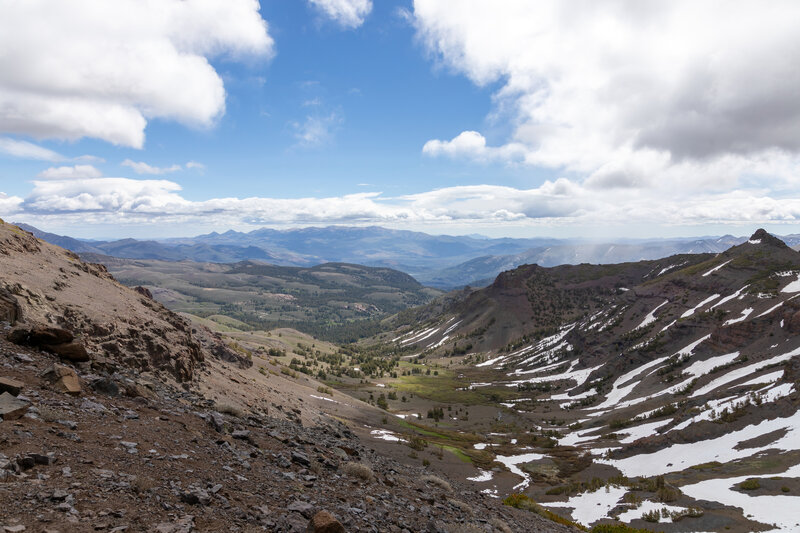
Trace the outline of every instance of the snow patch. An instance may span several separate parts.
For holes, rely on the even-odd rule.
[[[669,300],[665,300],[662,304],[659,305],[648,314],[645,318],[635,329],[639,329],[644,327],[648,325],[656,320],[655,314],[658,310],[669,302]]]
[[[609,511],[614,508],[627,491],[624,487],[610,486],[593,492],[588,492],[572,497],[566,502],[549,502],[543,505],[550,507],[566,507],[574,509],[571,514],[574,520],[587,526],[607,516]]]
[[[490,481],[493,477],[493,471],[485,471],[479,469],[479,474],[475,476],[471,477],[467,477],[466,479],[474,482],[485,482]]]
[[[755,310],[752,308],[747,308],[742,311],[741,316],[734,319],[727,320],[723,324],[723,326],[726,326],[741,322],[747,319],[747,317]]]
[[[741,508],[744,515],[762,523],[771,524],[776,527],[775,531],[798,531],[800,527],[800,507],[797,503],[797,496],[773,495],[765,495],[761,496],[742,493],[734,489],[742,482],[752,476],[707,480],[691,485],[681,486],[681,492],[697,500],[715,501],[728,506]],[[782,473],[780,477],[800,477],[800,465],[796,465]]]
[[[699,309],[714,300],[720,297],[720,294],[714,294],[707,298],[698,304],[693,308],[684,312],[681,316],[681,318],[686,318],[692,315]]]
[[[800,292],[800,275],[798,275],[797,279],[791,282],[784,287],[780,292],[787,293],[795,293]]]
[[[405,442],[406,440],[397,436],[395,433],[389,430],[381,429],[371,430],[370,435],[375,438],[392,442]]]
[[[530,484],[531,480],[530,475],[521,470],[517,465],[543,459],[545,455],[534,453],[529,453],[527,454],[512,456],[506,456],[496,455],[495,460],[503,464],[513,473],[523,478],[522,482],[514,486],[513,490],[518,490],[525,487]]]
[[[732,261],[732,259],[731,259],[717,266],[702,274],[702,277],[706,277],[722,268]]]
[[[701,396],[715,389],[744,377],[749,376],[770,365],[786,361],[800,354],[800,347],[787,353],[756,363],[732,371],[714,380],[692,393],[691,397],[696,397]]]

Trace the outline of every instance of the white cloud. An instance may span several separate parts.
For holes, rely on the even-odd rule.
[[[5,137],[0,137],[0,152],[16,157],[26,159],[32,159],[48,161],[59,161],[65,159],[61,155],[53,151],[32,143],[25,141],[21,141]]]
[[[201,171],[205,170],[207,166],[202,163],[195,161],[190,161],[186,163],[185,167],[188,169],[195,169]]]
[[[655,191],[632,189],[595,189],[563,178],[529,189],[489,185],[450,187],[397,197],[371,192],[329,197],[282,198],[255,197],[245,198],[216,198],[200,201],[187,200],[181,193],[181,186],[169,180],[100,177],[34,181],[33,191],[23,200],[15,197],[0,199],[0,216],[15,212],[31,220],[50,224],[182,224],[193,226],[213,224],[221,228],[273,225],[350,224],[467,226],[476,225],[598,228],[607,225],[646,225],[654,227],[709,225],[800,224],[800,197],[774,198],[757,188],[732,192],[664,196]]]
[[[51,167],[41,172],[37,176],[38,178],[47,179],[65,179],[86,178],[90,179],[102,177],[102,171],[91,165],[76,165],[74,166],[69,166]]]
[[[344,28],[353,29],[362,25],[367,15],[372,11],[372,0],[309,0],[309,3],[326,16],[334,21]]]
[[[295,122],[290,125],[295,131],[294,135],[297,140],[298,145],[306,147],[312,147],[321,145],[327,143],[332,138],[334,130],[342,121],[341,117],[337,112],[332,112],[326,115],[308,115],[302,123]]]
[[[7,216],[18,213],[20,210],[20,206],[24,200],[22,198],[15,196],[10,196],[5,193],[0,192],[0,215]]]
[[[83,155],[77,157],[73,159],[75,161],[91,163],[105,163],[105,159],[97,156],[91,155]]]
[[[750,0],[674,0],[667,2],[558,0],[485,2],[478,0],[415,0],[413,16],[418,36],[439,63],[481,85],[499,83],[489,121],[511,125],[512,131],[506,143],[496,147],[486,146],[482,135],[466,131],[449,140],[429,140],[424,153],[481,160],[523,160],[527,164],[559,169],[589,178],[593,187],[690,187],[697,190],[736,186],[753,174],[767,176],[777,167],[783,179],[800,171],[800,98],[796,97],[800,81],[800,33],[795,22],[800,19],[800,3],[793,0],[775,0],[767,3]]]
[[[183,167],[180,165],[176,164],[166,167],[162,167],[152,166],[144,162],[136,162],[126,158],[121,164],[123,166],[130,167],[138,174],[158,175],[180,171]]]
[[[464,131],[450,141],[432,140],[427,141],[423,147],[423,153],[432,156],[444,155],[454,158],[466,158],[478,161],[488,161],[497,160],[509,162],[523,160],[527,151],[525,146],[519,143],[511,143],[498,147],[491,147],[487,146],[485,137],[476,131]]]
[[[260,14],[258,0],[114,0],[62,0],[58,2],[32,0],[23,2],[3,1],[0,5],[0,50],[13,52],[0,54],[0,131],[46,138],[73,139],[93,137],[124,146],[141,147],[144,141],[144,129],[149,119],[160,118],[195,126],[210,126],[225,110],[225,92],[222,80],[208,61],[208,57],[254,55],[269,57],[273,52],[273,41]]]
[[[51,181],[34,181],[34,188],[29,197],[25,199],[23,206],[26,212],[41,214],[83,214],[95,212],[104,217],[125,219],[136,213],[153,215],[167,213],[170,209],[184,210],[190,203],[175,193],[181,189],[178,184],[164,180],[141,180],[107,177],[108,178],[55,180]]]

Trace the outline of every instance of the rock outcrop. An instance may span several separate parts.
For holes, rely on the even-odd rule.
[[[18,325],[9,333],[9,341],[51,352],[68,362],[109,361],[143,372],[164,372],[178,382],[190,382],[207,357],[214,357],[246,366],[252,363],[210,334],[196,328],[204,342],[198,342],[189,323],[154,300],[147,288],[130,289],[116,282],[104,266],[83,262],[73,253],[38,240],[32,235],[12,225],[0,223],[0,321]]]

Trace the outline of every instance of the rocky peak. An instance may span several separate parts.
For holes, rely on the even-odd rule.
[[[749,242],[755,244],[764,244],[786,248],[788,247],[783,241],[775,237],[762,228],[759,229],[750,237]]]

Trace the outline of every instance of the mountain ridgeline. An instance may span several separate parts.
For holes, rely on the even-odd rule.
[[[78,253],[111,256],[116,258],[227,263],[254,260],[281,266],[307,267],[328,262],[357,264],[395,269],[410,274],[426,286],[449,290],[469,285],[479,287],[489,285],[499,273],[526,264],[553,266],[564,264],[612,264],[656,259],[679,254],[718,253],[743,242],[745,238],[727,235],[721,237],[607,241],[571,239],[533,238],[488,238],[477,236],[458,236],[436,235],[377,227],[355,227],[337,226],[279,230],[264,228],[245,233],[231,230],[224,233],[212,233],[189,238],[150,240],[127,239],[104,241],[86,241],[45,232],[21,223],[23,229],[46,241]],[[800,245],[800,235],[790,235],[783,238],[791,246]]]
[[[688,529],[668,529],[664,531],[759,530],[772,523],[776,531],[796,531],[798,513],[769,514],[763,502],[770,501],[767,478],[774,480],[785,494],[793,491],[800,473],[800,290],[800,253],[761,229],[744,242],[718,254],[678,255],[658,260],[610,265],[569,265],[547,268],[529,264],[501,274],[488,288],[457,293],[394,317],[395,332],[378,339],[411,353],[415,360],[467,364],[453,384],[454,390],[495,399],[506,425],[537,421],[541,433],[555,441],[519,458],[517,474],[530,497],[550,508],[573,508],[572,516],[586,525],[620,515],[638,525],[660,520],[649,511],[666,505],[673,516],[696,517]],[[544,475],[551,463],[568,454],[581,464],[576,470]],[[502,435],[481,446],[509,446]],[[596,486],[605,486],[608,500],[592,495]],[[502,448],[504,465],[513,459],[507,448]]]

